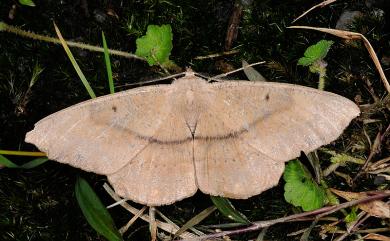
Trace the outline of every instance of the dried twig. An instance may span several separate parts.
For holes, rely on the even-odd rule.
[[[243,11],[243,7],[241,3],[238,2],[240,1],[236,1],[231,15],[229,21],[227,32],[225,40],[225,45],[224,50],[226,51],[230,50],[233,42],[234,41],[236,40],[238,33],[239,25]]]
[[[369,156],[364,164],[357,174],[355,176],[352,181],[353,184],[362,174],[366,172],[366,170],[372,159],[378,152],[380,148],[381,134],[382,133],[378,132],[373,144],[371,147],[371,150]]]
[[[302,14],[292,21],[293,24],[295,22],[313,10],[319,7],[323,7],[327,5],[337,1],[338,0],[326,0],[312,7],[306,11]]]
[[[150,218],[149,227],[151,235],[151,239],[152,241],[156,241],[157,239],[157,224],[155,216],[155,211],[156,211],[155,207],[149,207],[149,216]]]
[[[198,237],[194,238],[187,238],[181,240],[193,240],[191,241],[200,240],[207,240],[214,239],[220,237],[239,234],[245,233],[258,230],[267,227],[280,223],[289,222],[296,219],[309,216],[316,216],[316,219],[318,219],[340,210],[349,207],[359,204],[381,199],[385,198],[390,196],[390,191],[384,191],[382,192],[375,192],[375,194],[371,196],[360,199],[347,202],[337,205],[328,207],[324,207],[319,209],[307,212],[292,215],[285,217],[279,218],[272,220],[260,221],[252,223],[250,226],[234,230],[224,231],[208,235]]]
[[[172,225],[161,221],[157,219],[156,218],[157,227],[169,233],[174,234],[180,229]],[[110,186],[106,183],[103,186],[107,193],[116,201],[120,201],[121,199]],[[141,211],[133,207],[126,202],[123,203],[121,203],[121,207],[122,206],[131,213],[135,215],[136,215]],[[193,234],[188,232],[185,232],[180,235],[181,238],[188,239],[196,238],[197,236]],[[140,216],[141,219],[147,222],[151,221],[150,220],[150,216],[145,214]]]
[[[124,234],[133,223],[143,214],[147,207],[148,206],[144,206],[143,208],[139,210],[139,212],[130,219],[126,225],[121,228],[120,228],[119,232],[122,234]]]
[[[48,42],[56,44],[61,44],[61,41],[57,38],[46,36],[23,30],[17,27],[5,24],[4,22],[0,22],[1,23],[3,28],[0,31],[5,31],[11,33],[16,34],[23,37],[30,38],[36,40]],[[104,52],[104,49],[102,47],[90,45],[82,43],[70,41],[66,41],[67,45],[70,47],[75,47],[97,52]],[[118,50],[108,49],[110,50],[108,50],[110,54],[115,55],[122,57],[139,60],[146,61],[146,59],[130,53]]]
[[[216,58],[228,55],[231,55],[239,53],[239,50],[228,50],[230,51],[225,51],[221,53],[210,54],[205,56],[198,56],[193,59],[197,60],[202,60],[207,59]]]

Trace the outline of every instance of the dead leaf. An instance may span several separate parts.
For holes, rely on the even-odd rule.
[[[390,238],[382,235],[373,233],[370,233],[363,237],[363,240],[371,240],[386,241],[390,241]]]
[[[252,67],[244,60],[242,60],[242,66],[245,74],[250,81],[267,81],[266,78],[262,77],[264,76]]]
[[[368,213],[373,216],[381,218],[390,218],[390,205],[382,201],[378,200],[370,202],[359,204],[358,207],[362,210]],[[348,201],[350,201],[364,198],[368,196],[367,193],[363,192],[358,193],[352,192],[347,192],[334,189],[330,189],[332,192]]]

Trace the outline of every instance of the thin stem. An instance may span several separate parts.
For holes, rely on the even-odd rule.
[[[51,37],[44,35],[37,34],[32,32],[23,30],[17,27],[6,24],[4,22],[0,22],[0,31],[4,31],[18,35],[24,37],[51,43],[57,44],[61,44],[60,40],[57,38]],[[75,47],[92,51],[99,52],[104,52],[104,49],[101,47],[85,44],[79,42],[67,41],[66,42],[69,47]],[[146,62],[146,59],[130,53],[122,51],[109,49],[110,54],[122,57],[141,60]]]
[[[42,152],[37,152],[21,151],[4,150],[0,150],[0,154],[5,155],[9,155],[26,156],[43,157],[47,156],[46,155],[46,153]]]

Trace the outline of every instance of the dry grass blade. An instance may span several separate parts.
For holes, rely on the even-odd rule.
[[[174,234],[180,229],[170,224],[162,222],[156,219],[157,227],[169,233]],[[119,201],[122,200],[114,191],[109,185],[105,183],[103,186],[106,191],[115,201]],[[138,214],[140,210],[136,209],[127,203],[125,202],[120,204],[122,206],[131,213],[137,216],[137,212]],[[188,232],[185,232],[179,236],[182,238],[187,239],[192,239],[197,237],[197,236],[193,234]],[[150,219],[149,215],[145,215],[145,214],[140,216],[141,219],[149,223]]]
[[[133,223],[143,214],[147,207],[148,206],[144,206],[142,209],[141,208],[137,214],[136,214],[130,219],[126,225],[121,228],[120,228],[119,232],[122,234],[124,234]]]
[[[225,231],[220,232],[195,238],[187,238],[182,240],[211,240],[220,237],[245,233],[258,230],[263,228],[272,226],[279,223],[290,222],[305,217],[314,216],[318,219],[345,208],[368,202],[385,198],[390,196],[390,191],[386,191],[382,192],[377,192],[373,195],[357,200],[351,201],[337,205],[328,207],[324,207],[316,210],[305,212],[271,220],[261,221],[255,222],[250,226],[233,230]]]
[[[193,59],[195,60],[200,60],[216,58],[229,55],[233,55],[239,53],[239,50],[229,50],[231,51],[227,51],[220,53],[211,54],[203,56],[198,56]]]
[[[181,227],[175,234],[174,238],[181,235],[183,232],[192,227],[196,225],[206,218],[217,209],[215,206],[212,206],[207,208],[192,218]]]
[[[156,209],[156,214],[158,214],[166,223],[170,224],[176,228],[177,230],[181,228],[177,225],[171,220],[161,212],[160,211]],[[198,230],[193,227],[188,228],[195,234],[201,236],[199,235],[204,235],[204,233]]]
[[[149,226],[150,227],[151,239],[152,241],[156,241],[157,239],[157,224],[155,216],[155,211],[156,211],[155,207],[149,207],[149,215],[150,219]]]
[[[267,227],[263,229],[262,229],[257,238],[256,237],[256,241],[263,241],[266,233],[268,229],[268,227]]]
[[[338,0],[326,0],[312,7],[296,18],[291,22],[293,23],[295,22],[313,10],[319,7],[323,7],[337,1]]]
[[[373,216],[381,218],[390,218],[390,205],[384,202],[379,200],[375,200],[375,201],[363,203],[358,205],[359,208]],[[337,195],[349,201],[355,200],[367,197],[367,194],[363,192],[358,193],[352,192],[347,192],[334,189],[331,188],[330,190]]]
[[[314,30],[331,34],[336,36],[342,38],[350,40],[362,40],[370,55],[370,56],[374,63],[378,71],[384,85],[389,94],[390,92],[390,85],[384,73],[383,68],[382,68],[379,60],[373,48],[370,43],[365,36],[359,33],[328,28],[324,28],[305,26],[291,26],[287,28],[302,29],[307,29]]]
[[[373,233],[369,233],[371,234],[368,234],[361,239],[364,240],[371,240],[386,241],[390,241],[390,238],[385,236]]]
[[[386,169],[390,168],[390,157],[387,157],[379,161],[373,163],[368,166],[367,171],[368,172],[372,174],[377,174],[383,172],[385,172]]]
[[[373,144],[369,146],[371,146],[370,154],[369,155],[363,166],[355,176],[353,180],[354,183],[362,174],[366,172],[367,168],[371,162],[372,158],[379,152],[381,144],[381,134],[382,133],[378,132],[375,139]]]
[[[369,156],[364,164],[362,168],[363,170],[367,170],[366,169],[371,162],[371,161],[375,154],[377,154],[379,152],[381,143],[381,134],[382,133],[378,132],[374,141],[373,145],[371,146],[371,150]]]

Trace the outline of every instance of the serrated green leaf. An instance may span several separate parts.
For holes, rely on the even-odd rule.
[[[19,3],[22,5],[26,6],[35,7],[36,6],[34,2],[31,0],[19,0]]]
[[[77,200],[82,211],[89,224],[100,234],[110,241],[119,241],[123,240],[118,230],[115,226],[113,221],[109,213],[105,207],[101,202],[99,198],[88,183],[87,181],[82,178],[78,178],[75,187],[75,192]]]
[[[288,163],[285,170],[283,177],[286,182],[284,189],[285,191],[284,196],[286,201],[296,206],[302,207],[303,211],[308,211],[316,209],[324,206],[327,201],[325,190],[318,185],[313,179],[309,171],[297,160],[293,160]]]
[[[305,52],[303,57],[298,60],[298,65],[308,66],[312,64],[316,61],[325,58],[330,48],[333,43],[333,41],[323,40],[321,40],[315,44],[308,47]]]
[[[250,222],[246,216],[235,209],[235,208],[232,204],[228,199],[222,197],[210,196],[211,199],[214,204],[218,209],[224,216],[237,222],[246,224],[250,223]]]
[[[171,26],[169,25],[164,25],[160,26],[154,25],[149,25],[147,29],[146,35],[141,37],[136,40],[136,44],[137,48],[135,54],[138,56],[146,58],[149,65],[152,66],[158,64],[164,65],[165,61],[169,61],[169,57],[172,49],[173,48],[172,41],[173,38]]]

